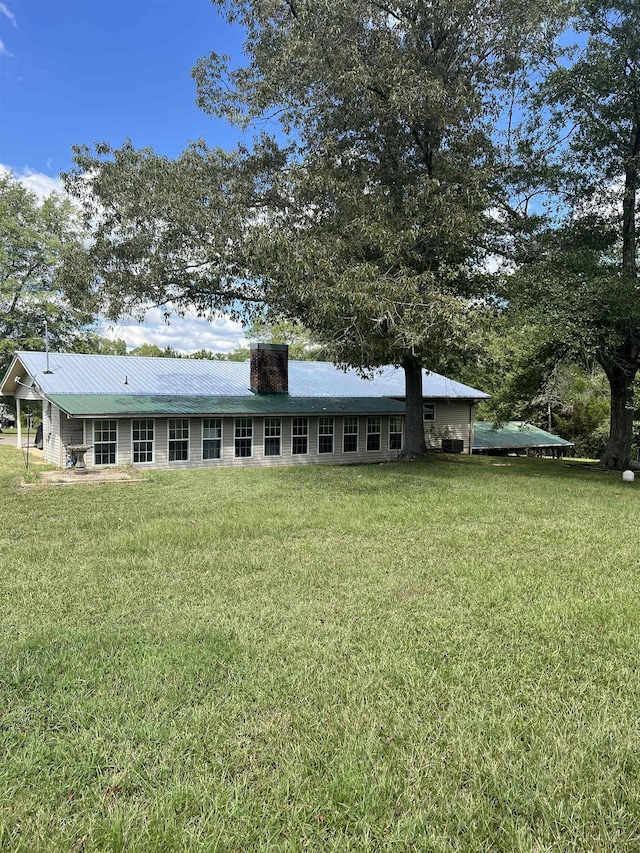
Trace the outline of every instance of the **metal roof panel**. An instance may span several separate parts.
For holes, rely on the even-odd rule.
[[[52,394],[72,394],[210,396],[252,397],[250,389],[250,361],[239,362],[170,358],[49,353],[50,373],[46,373],[46,357],[44,353],[18,352],[16,356],[47,398]],[[353,368],[344,370],[328,362],[305,362],[289,361],[289,394],[293,397],[404,397],[404,370],[390,366],[373,371],[370,378],[363,377]],[[490,395],[436,373],[423,370],[423,397],[436,399],[483,399]],[[0,389],[12,394],[11,378],[7,373]]]
[[[476,421],[474,425],[474,450],[500,449],[502,450],[551,447],[573,447],[574,443],[525,422],[521,421],[509,421],[499,428],[494,428],[494,422]]]
[[[405,403],[386,398],[287,397],[283,395],[214,396],[133,395],[129,394],[117,395],[84,394],[76,395],[52,394],[47,396],[49,400],[68,415],[76,417],[134,416],[225,415],[300,415],[387,414],[404,414]]]

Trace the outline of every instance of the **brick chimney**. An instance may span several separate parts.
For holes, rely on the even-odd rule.
[[[250,345],[250,390],[256,394],[277,394],[284,395],[288,394],[288,345],[258,343]]]

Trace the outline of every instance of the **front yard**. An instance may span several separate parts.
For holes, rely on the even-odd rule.
[[[360,467],[154,472],[143,483],[19,489],[21,457],[16,449],[0,445],[0,849],[15,851],[411,851],[595,851],[640,849],[640,552],[637,535],[640,486],[622,484],[618,476],[566,468],[552,461],[474,459]]]

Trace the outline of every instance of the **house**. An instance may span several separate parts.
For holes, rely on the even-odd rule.
[[[342,370],[329,363],[289,361],[286,345],[254,344],[246,362],[51,353],[18,352],[0,385],[0,394],[15,398],[18,411],[22,400],[42,401],[43,459],[63,468],[70,457],[69,446],[87,445],[86,466],[132,465],[150,468],[175,468],[312,463],[359,463],[388,461],[399,457],[404,444],[404,373],[400,368],[384,367],[367,380],[352,369]],[[472,452],[474,407],[487,394],[432,372],[423,371],[425,435],[431,448],[440,448],[443,439],[458,440],[457,451]]]

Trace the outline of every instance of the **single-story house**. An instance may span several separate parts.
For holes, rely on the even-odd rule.
[[[509,421],[498,427],[491,422],[476,421],[474,427],[474,434],[473,453],[488,455],[543,455],[560,458],[573,452],[576,444],[524,421]]]
[[[54,353],[18,352],[0,385],[0,395],[15,398],[18,411],[23,400],[42,401],[43,459],[64,468],[72,454],[68,447],[86,445],[86,466],[132,465],[151,468],[175,468],[310,463],[357,463],[393,460],[402,452],[404,440],[404,371],[388,366],[363,379],[354,369],[343,370],[325,362],[289,361],[286,345],[254,344],[246,362]],[[423,372],[424,425],[428,445],[441,450],[443,440],[457,442],[456,450],[471,453],[473,445],[474,406],[488,394],[427,370]]]

